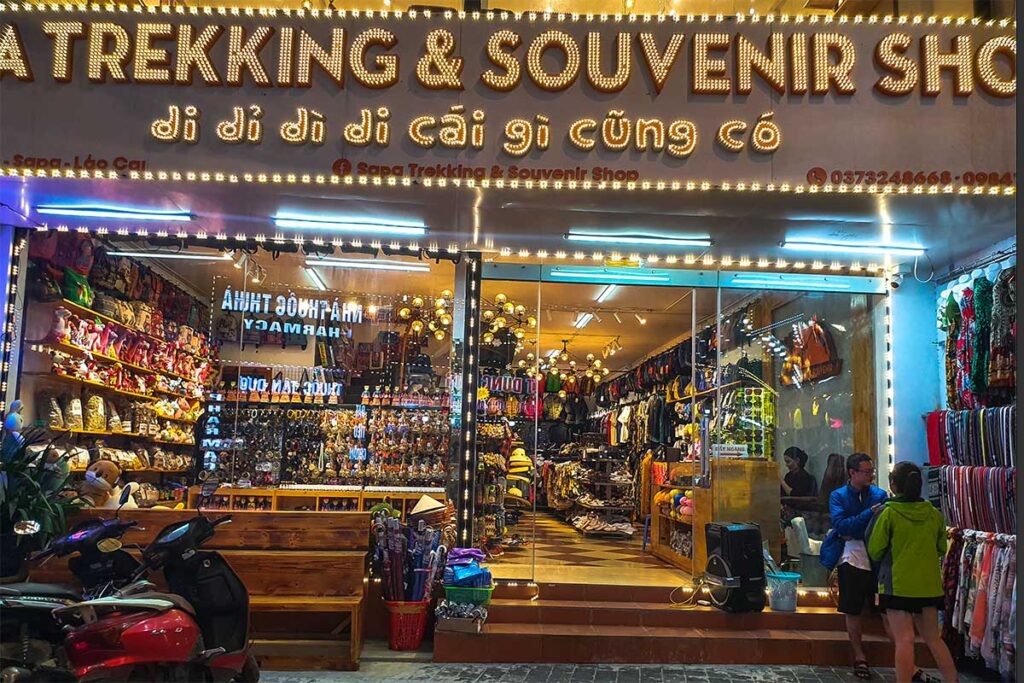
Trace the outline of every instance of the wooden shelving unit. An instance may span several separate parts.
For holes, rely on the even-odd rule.
[[[306,507],[312,510],[322,510],[326,500],[356,500],[355,511],[363,512],[386,499],[390,500],[391,504],[401,510],[403,522],[423,494],[442,502],[447,502],[446,494],[436,489],[425,491],[401,490],[397,491],[387,490],[393,487],[352,486],[344,489],[332,490],[289,488],[245,488],[221,487],[215,492],[214,497],[227,497],[232,510],[236,499],[259,498],[269,498],[271,502],[271,511],[294,511]],[[194,486],[189,488],[187,506],[193,510],[199,496],[200,487]]]

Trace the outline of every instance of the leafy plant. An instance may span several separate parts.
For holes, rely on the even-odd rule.
[[[66,532],[66,520],[69,512],[80,506],[79,498],[66,487],[70,474],[66,456],[48,459],[53,441],[45,438],[42,430],[29,430],[19,435],[4,429],[0,443],[0,533],[7,535],[12,534],[18,522],[37,522],[40,526],[39,532],[30,536],[18,535],[16,541],[20,548],[29,545],[42,547],[53,538]]]

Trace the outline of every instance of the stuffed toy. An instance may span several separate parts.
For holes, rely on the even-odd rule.
[[[116,483],[121,474],[120,468],[113,462],[109,460],[98,460],[90,465],[86,471],[84,480],[80,487],[80,497],[95,508],[108,507],[114,491]]]
[[[129,482],[123,487],[116,487],[108,500],[102,507],[112,509],[117,509],[120,504],[119,502],[125,487],[132,491],[122,509],[138,509],[136,498],[142,486],[137,482]]]
[[[24,425],[24,419],[21,413],[23,405],[21,400],[15,400],[12,403],[9,411],[5,417],[4,422],[4,433],[2,442],[3,460],[9,460],[17,452],[23,441],[20,432]]]
[[[43,343],[49,343],[58,342],[63,343],[67,342],[70,332],[68,320],[72,315],[70,311],[62,306],[54,309],[51,329],[43,340]]]

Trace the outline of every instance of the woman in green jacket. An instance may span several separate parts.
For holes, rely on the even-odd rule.
[[[939,633],[937,610],[943,603],[941,563],[947,548],[945,524],[942,514],[930,503],[921,499],[922,477],[920,468],[911,462],[900,462],[893,470],[890,480],[893,495],[873,520],[866,533],[868,553],[873,561],[879,563],[878,581],[879,607],[883,610],[895,648],[895,663],[898,683],[925,680],[914,664],[915,626],[928,647],[946,682],[953,683],[959,679],[951,654]]]

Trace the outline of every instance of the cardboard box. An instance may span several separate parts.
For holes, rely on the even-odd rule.
[[[484,620],[468,618],[443,618],[437,620],[436,626],[436,630],[469,633],[481,633]]]

